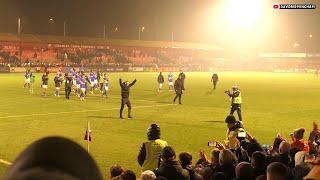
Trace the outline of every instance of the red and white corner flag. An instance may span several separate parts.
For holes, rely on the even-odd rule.
[[[89,153],[89,146],[90,142],[92,139],[90,126],[90,122],[88,120],[85,134],[84,140],[88,141],[87,142],[87,150]]]

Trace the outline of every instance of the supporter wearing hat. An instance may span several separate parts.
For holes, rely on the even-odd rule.
[[[292,140],[293,142],[291,144],[291,148],[294,149],[294,148],[300,151],[304,151],[309,152],[309,145],[306,143],[305,143],[303,138],[305,130],[304,128],[298,128],[300,129],[296,129],[291,135]]]
[[[74,179],[83,180],[102,180],[102,175],[98,168],[96,163],[90,155],[79,145],[72,141],[65,138],[57,137],[46,137],[35,142],[29,146],[20,154],[12,165],[6,173],[3,178],[4,180],[25,179],[45,179],[52,180],[50,179],[70,180]]]
[[[149,170],[153,171],[158,167],[159,163],[159,158],[162,152],[163,148],[165,148],[169,144],[165,141],[160,139],[160,127],[156,124],[151,124],[149,128],[147,129],[147,133],[148,141],[143,143],[139,152],[138,157],[138,162],[140,166],[141,166],[143,171]]]

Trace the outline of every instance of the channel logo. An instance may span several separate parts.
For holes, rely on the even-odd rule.
[[[273,9],[277,9],[275,10],[280,9],[316,9],[316,4],[273,4]]]

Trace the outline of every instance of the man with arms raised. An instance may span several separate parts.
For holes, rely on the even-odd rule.
[[[121,89],[121,103],[120,114],[120,118],[123,119],[122,113],[125,105],[127,105],[128,109],[128,119],[130,119],[132,118],[131,113],[131,103],[129,99],[130,88],[136,83],[136,78],[132,83],[128,84],[130,83],[128,81],[122,82],[122,80],[120,77],[119,82]]]

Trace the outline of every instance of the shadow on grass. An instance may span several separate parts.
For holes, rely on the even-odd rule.
[[[206,120],[208,121],[203,121],[201,122],[214,123],[225,124],[225,122],[224,121],[210,120]]]
[[[213,89],[204,93],[206,94],[204,95],[211,95],[215,94],[215,90]]]
[[[88,118],[101,119],[116,119],[120,120],[120,118],[118,117],[104,116],[87,116]]]

